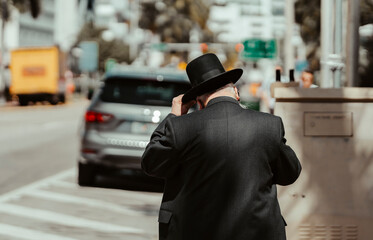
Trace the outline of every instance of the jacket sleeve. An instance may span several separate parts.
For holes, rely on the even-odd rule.
[[[177,116],[169,114],[159,125],[153,133],[149,142],[142,156],[141,165],[146,174],[156,177],[165,178],[169,175],[171,175],[176,164],[177,151],[175,147],[175,143],[174,130],[171,123],[170,119]]]
[[[299,176],[302,168],[300,163],[294,151],[287,144],[286,146],[285,132],[282,120],[279,117],[280,129],[280,135],[279,152],[278,157],[273,166],[274,183],[281,185],[288,185],[294,183]]]

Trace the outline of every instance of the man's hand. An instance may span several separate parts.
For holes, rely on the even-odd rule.
[[[182,101],[183,94],[178,96],[174,98],[173,99],[172,104],[172,108],[171,113],[177,116],[180,116],[186,114],[188,111],[196,102],[197,101],[193,100],[187,103],[183,104]]]

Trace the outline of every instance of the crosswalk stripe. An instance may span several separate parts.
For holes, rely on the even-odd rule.
[[[24,193],[32,191],[35,189],[38,189],[43,187],[48,186],[53,182],[69,177],[73,176],[75,172],[75,169],[70,169],[60,173],[44,179],[35,182],[20,188],[14,190],[4,194],[0,196],[0,203],[9,201],[13,199],[16,199],[23,195]]]
[[[64,181],[55,181],[54,183],[53,181],[53,186],[65,188],[72,189],[79,189],[80,187],[77,183],[73,183]]]
[[[123,193],[126,192],[126,195],[130,194],[132,196],[136,198],[138,198],[157,201],[161,199],[160,198],[161,194],[159,193],[140,192],[134,191],[128,191],[124,190],[118,191],[116,188],[115,190],[111,189],[104,188],[86,187],[80,187],[78,184],[59,180],[51,182],[50,186],[61,188],[77,190],[82,190],[88,192],[97,192],[97,189],[100,189],[100,191],[104,191],[107,193],[105,194],[110,193],[110,195],[114,195],[119,197],[123,197]]]
[[[79,204],[86,206],[103,209],[126,215],[133,216],[140,216],[144,215],[141,212],[133,210],[125,206],[122,206],[104,201],[93,199],[82,197],[78,197],[65,194],[50,192],[49,192],[42,190],[36,190],[32,192],[27,192],[26,195],[32,196],[48,200],[66,203],[70,203]]]
[[[78,240],[74,238],[65,237],[52,234],[50,234],[38,231],[24,228],[10,225],[6,224],[0,223],[0,235],[13,237],[15,238],[29,240],[54,239],[52,240]]]
[[[82,228],[87,228],[92,229],[97,231],[108,232],[120,232],[134,234],[142,234],[145,232],[141,229],[135,228],[116,225],[97,221],[85,219],[64,214],[51,212],[51,211],[37,209],[10,204],[2,203],[4,204],[0,204],[0,212],[24,217],[44,221],[51,222],[62,225],[67,226]]]

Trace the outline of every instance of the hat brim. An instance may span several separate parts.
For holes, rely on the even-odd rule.
[[[185,93],[182,99],[182,103],[186,103],[196,99],[198,95],[199,96],[212,91],[220,88],[224,86],[229,83],[235,83],[239,80],[243,73],[243,69],[232,69],[234,70],[227,71],[213,77],[192,88]]]

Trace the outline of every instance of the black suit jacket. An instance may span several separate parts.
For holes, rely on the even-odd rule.
[[[148,175],[165,178],[166,182],[159,217],[159,229],[160,239],[183,240],[253,240],[286,239],[285,232],[285,223],[282,217],[277,199],[276,184],[285,185],[293,183],[299,177],[301,166],[296,155],[290,147],[285,144],[284,130],[281,118],[268,114],[242,108],[235,99],[228,97],[219,97],[211,100],[205,109],[178,117],[171,114],[160,124],[153,134],[142,158],[142,168]]]

